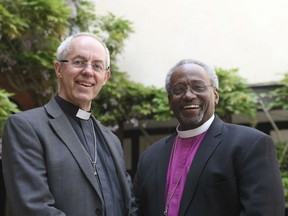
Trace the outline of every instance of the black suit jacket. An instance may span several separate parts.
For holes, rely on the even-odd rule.
[[[79,139],[65,114],[53,98],[49,103],[42,107],[20,113],[10,116],[5,125],[3,136],[3,172],[7,193],[14,215],[25,216],[40,216],[45,215],[62,216],[66,215],[73,216],[90,216],[99,215],[104,207],[101,188],[93,173],[93,168],[83,149]],[[93,117],[93,121],[98,127],[110,151],[115,167],[108,167],[107,169],[116,169],[117,174],[122,193],[121,200],[119,200],[123,206],[123,212],[117,215],[129,215],[131,194],[130,187],[124,161],[124,157],[121,145],[119,139],[107,128],[103,126]]]
[[[199,148],[191,165],[186,181],[178,215],[183,216],[278,216],[284,216],[284,198],[281,178],[273,142],[269,136],[257,130],[247,127],[225,123],[216,117],[206,134]],[[170,155],[173,143],[176,133],[155,143],[143,153],[139,161],[133,189],[136,199],[134,204],[138,207],[138,215],[153,216],[163,215],[165,203],[164,197],[165,193],[166,179]]]

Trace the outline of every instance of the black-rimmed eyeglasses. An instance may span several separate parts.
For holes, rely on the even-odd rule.
[[[77,59],[73,60],[69,60],[63,59],[65,60],[58,60],[58,62],[65,63],[70,63],[74,68],[78,68],[83,69],[87,67],[89,65],[91,65],[92,70],[98,72],[108,71],[109,69],[109,67],[105,69],[104,68],[103,64],[100,62],[95,62],[89,63],[86,61]]]
[[[205,84],[204,82],[200,81],[196,81],[194,82],[193,82],[189,85],[177,84],[171,87],[170,93],[175,96],[183,96],[186,94],[188,87],[192,93],[196,95],[206,92],[208,88],[208,86],[213,86],[210,84]]]

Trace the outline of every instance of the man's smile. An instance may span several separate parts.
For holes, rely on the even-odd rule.
[[[200,108],[200,105],[194,104],[188,104],[190,105],[185,105],[183,108],[184,110],[189,109],[196,109]]]
[[[93,87],[94,85],[94,84],[82,81],[76,81],[77,84],[87,87]]]

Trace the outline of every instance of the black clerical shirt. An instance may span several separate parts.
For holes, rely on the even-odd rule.
[[[102,191],[102,195],[104,199],[105,205],[105,216],[114,216],[119,214],[124,209],[121,196],[121,190],[113,159],[107,146],[106,142],[99,129],[95,123],[93,123],[96,136],[97,140],[97,161],[96,165],[97,173],[96,179],[100,182],[100,184]],[[79,108],[73,104],[63,99],[59,95],[55,95],[55,99],[58,104],[64,112],[84,147],[89,154],[93,161],[94,149],[94,143],[87,143],[81,125],[81,119],[76,116],[78,112]]]

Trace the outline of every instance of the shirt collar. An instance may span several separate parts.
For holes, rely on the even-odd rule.
[[[56,95],[55,98],[56,101],[61,108],[65,113],[67,113],[73,117],[77,117],[81,119],[87,120],[89,119],[91,115],[91,111],[88,112],[83,110],[71,103],[65,100],[58,95]]]
[[[196,136],[208,130],[213,121],[215,117],[214,114],[206,121],[206,122],[197,128],[183,131],[180,131],[178,130],[179,124],[176,128],[178,135],[181,138],[187,138]]]

